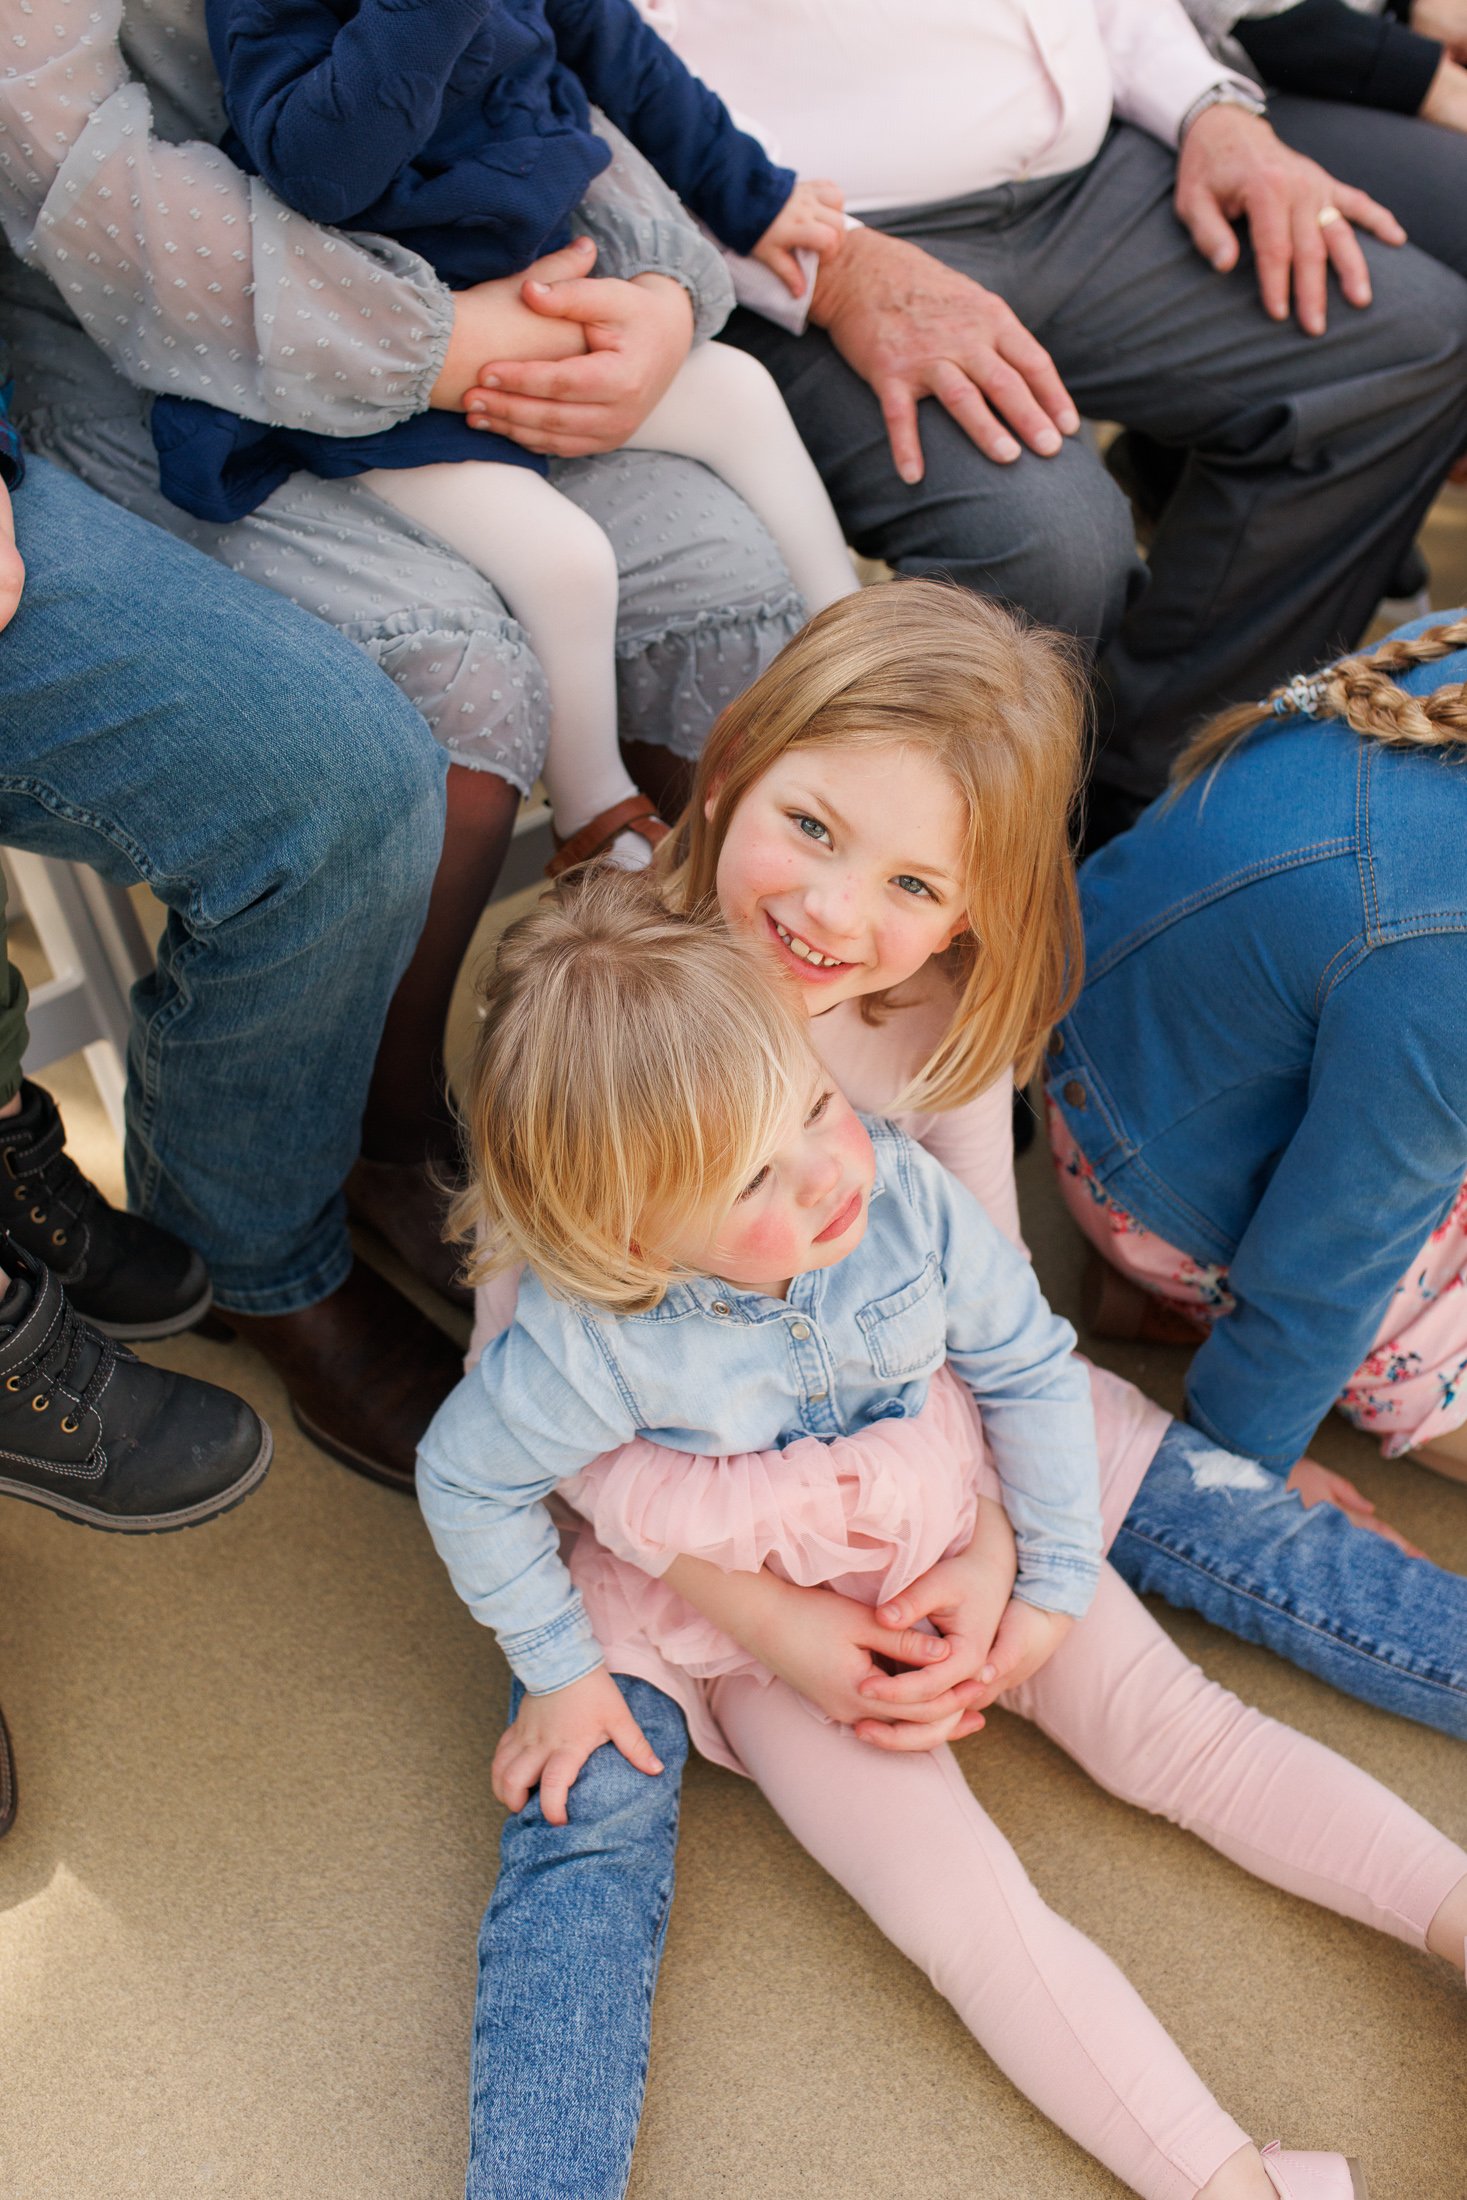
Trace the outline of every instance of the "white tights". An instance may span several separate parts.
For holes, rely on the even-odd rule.
[[[711,1706],[731,1745],[793,1834],[941,1991],[998,2066],[1039,2108],[1146,2200],[1190,2200],[1250,2138],[1221,2107],[1112,1961],[1042,1901],[1010,1846],[979,1805],[950,1751],[884,1755],[813,1714],[785,1684],[735,1675],[712,1684]],[[1111,1793],[1183,1826],[1258,1877],[1421,1948],[1435,1914],[1467,1871],[1464,1852],[1370,1776],[1324,1747],[1249,1708],[1193,1665],[1107,1565],[1092,1609],[1044,1669],[1002,1701],[1036,1724]],[[1260,1982],[1266,1982],[1267,1950],[1254,1951]]]
[[[614,670],[618,583],[614,553],[600,527],[537,473],[508,463],[468,462],[403,470],[377,469],[361,477],[372,493],[448,543],[497,589],[528,636],[547,678],[552,731],[544,776],[557,834],[566,839],[592,818],[636,792],[619,754]],[[769,529],[811,614],[855,588],[852,566],[830,501],[770,375],[744,353],[712,342],[696,348],[629,446],[686,456],[708,465],[748,502]],[[624,834],[618,858],[646,861],[646,843]]]

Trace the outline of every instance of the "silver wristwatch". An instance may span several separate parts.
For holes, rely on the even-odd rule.
[[[1181,118],[1178,140],[1179,145],[1184,142],[1190,128],[1202,113],[1213,107],[1223,105],[1234,106],[1259,118],[1266,116],[1266,100],[1261,90],[1235,77],[1212,84],[1192,102]]]

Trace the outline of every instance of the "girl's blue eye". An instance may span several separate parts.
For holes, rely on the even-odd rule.
[[[790,813],[798,829],[808,837],[819,840],[823,839],[828,842],[829,838],[828,828],[819,820],[805,813]]]
[[[905,892],[915,897],[920,895],[936,899],[932,889],[923,881],[910,874],[902,874],[897,876],[893,882]]]
[[[767,1164],[754,1176],[739,1195],[740,1201],[748,1198],[759,1188],[768,1177],[770,1173]]]

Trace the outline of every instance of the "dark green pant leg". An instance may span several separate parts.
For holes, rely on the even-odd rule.
[[[22,1079],[22,1060],[28,1037],[26,1014],[28,995],[21,973],[5,955],[6,924],[4,875],[0,870],[0,958],[4,963],[4,998],[0,1005],[0,1108],[19,1092]]]

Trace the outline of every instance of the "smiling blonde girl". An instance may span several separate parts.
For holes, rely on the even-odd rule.
[[[1104,1783],[1121,1765],[1158,1810],[1274,1883],[1459,1961],[1467,1907],[1467,1855],[1362,1772],[1207,1683],[1099,1558],[1098,1473],[1088,1383],[1026,1262],[951,1177],[892,1125],[856,1117],[812,1052],[804,1017],[714,918],[674,919],[637,883],[603,872],[521,921],[506,938],[466,1102],[477,1199],[499,1255],[528,1261],[514,1319],[433,1421],[419,1461],[422,1508],[459,1592],[538,1693],[524,1696],[496,1761],[497,1784],[573,1782],[602,1742],[620,1743],[627,1706],[599,1655],[632,1672],[656,1654],[679,1674],[709,1755],[752,1774],[795,1833],[941,1988],[981,2043],[1030,2098],[1146,2200],[1356,2200],[1365,2190],[1342,2155],[1261,2152],[1216,2102],[1107,1957],[1045,1907],[945,1750],[898,1758],[868,1751],[648,1580],[679,1554],[734,1568],[762,1564],[872,1600],[898,1594],[934,1560],[970,1545],[986,1455],[1018,1538],[1016,1597],[1049,1616],[1047,1653],[1003,1700],[1067,1747]],[[884,1481],[849,1472],[840,1439],[920,1412],[943,1366],[962,1382],[984,1423],[956,1476],[892,1453]],[[555,1484],[603,1538],[576,1598],[539,1502]],[[643,1434],[674,1448],[669,1472],[597,1474],[598,1456]],[[799,1445],[801,1469],[751,1489],[729,1455]]]

